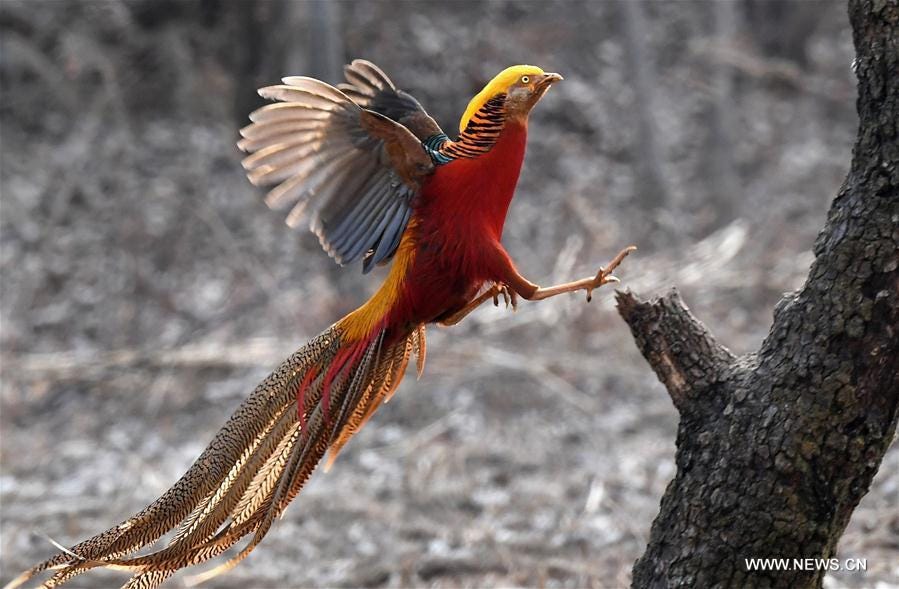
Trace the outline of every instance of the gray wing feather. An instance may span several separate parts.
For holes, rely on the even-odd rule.
[[[400,234],[398,229],[405,226],[408,221],[409,210],[397,206],[382,232],[378,242],[373,248],[373,253],[365,258],[363,264],[363,271],[369,270],[372,266],[380,263],[388,257],[397,247],[399,242],[398,238]]]

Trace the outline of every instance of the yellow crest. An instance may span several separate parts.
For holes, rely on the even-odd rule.
[[[520,80],[522,76],[534,76],[541,75],[545,72],[540,68],[528,65],[515,65],[505,69],[497,75],[476,95],[471,100],[465,112],[460,121],[459,129],[460,133],[464,131],[473,115],[489,100],[499,94],[506,92],[512,85]]]

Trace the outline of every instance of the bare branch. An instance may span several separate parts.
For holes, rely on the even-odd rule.
[[[688,403],[722,378],[731,366],[736,356],[719,343],[699,320],[695,318],[683,302],[676,290],[672,289],[668,294],[650,301],[643,301],[630,291],[617,291],[616,296],[619,313],[629,326],[639,349],[668,391],[676,407],[683,412]]]

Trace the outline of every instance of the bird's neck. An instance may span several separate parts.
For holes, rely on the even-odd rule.
[[[430,212],[439,218],[456,219],[463,218],[468,221],[467,225],[487,230],[498,240],[501,236],[507,211],[513,197],[524,157],[527,137],[527,120],[508,120],[504,121],[501,128],[489,149],[475,156],[460,157],[438,167],[424,191]]]
[[[424,140],[423,145],[435,163],[441,165],[457,159],[464,159],[477,158],[490,151],[499,138],[503,130],[508,117],[505,101],[505,95],[499,95],[484,103],[474,114],[470,116],[465,127],[455,141],[450,141],[446,135],[441,133]]]
[[[527,138],[527,119],[514,120],[508,119],[497,141],[491,150],[476,160],[478,169],[477,174],[482,180],[482,192],[480,196],[475,195],[477,205],[483,210],[486,220],[495,233],[498,240],[501,236],[507,213],[516,188],[525,154]]]

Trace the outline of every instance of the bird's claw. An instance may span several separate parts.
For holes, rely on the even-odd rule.
[[[585,287],[587,303],[592,300],[592,294],[593,290],[609,283],[620,283],[620,280],[615,276],[612,273],[630,253],[636,250],[636,246],[631,245],[620,251],[613,259],[607,267],[600,267],[596,275],[593,280],[591,285]]]
[[[493,287],[493,299],[495,307],[499,305],[499,296],[502,295],[506,308],[512,307],[513,311],[517,309],[517,294],[506,285],[504,284],[495,284]]]

